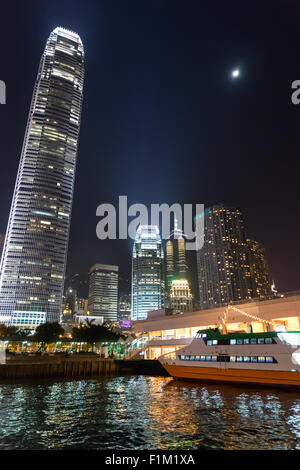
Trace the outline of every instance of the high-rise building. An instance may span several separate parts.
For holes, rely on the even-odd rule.
[[[131,294],[124,294],[119,298],[118,315],[118,322],[126,321],[130,320],[131,316]]]
[[[165,296],[165,305],[173,309],[172,304],[174,304],[174,287],[173,280],[177,281],[184,280],[190,296],[192,297],[190,289],[191,280],[189,271],[187,266],[186,245],[185,235],[182,230],[178,228],[176,218],[175,216],[174,225],[174,229],[166,243],[165,254],[166,252],[165,263],[166,289]],[[192,306],[189,305],[189,310],[192,310]],[[173,287],[172,298],[171,297],[171,290]]]
[[[268,263],[266,257],[266,253],[264,247],[258,242],[251,239],[247,239],[248,249],[248,256],[250,269],[252,289],[252,298],[265,299],[274,297],[270,280]]]
[[[103,321],[117,322],[118,306],[118,275],[119,267],[113,265],[95,264],[90,270],[89,292],[88,301],[88,310],[90,315],[103,317]]]
[[[61,311],[74,184],[83,91],[84,69],[84,52],[82,42],[78,34],[57,26],[50,35],[41,59],[32,98],[8,224],[1,262],[0,289],[0,322],[21,327],[34,327],[46,321],[54,322],[59,320]]]
[[[66,290],[65,295],[63,300],[64,300],[63,316],[65,315],[69,315],[72,317],[75,313],[76,308],[77,294],[76,290],[71,287],[70,287]]]
[[[171,287],[173,280],[186,279],[187,277],[186,250],[186,244],[183,232],[178,228],[176,219],[175,217],[174,230],[170,236],[169,240],[166,241],[166,256],[165,260],[166,270],[166,276],[167,290],[169,291]]]
[[[213,308],[218,306],[225,305],[234,301],[249,300],[252,296],[251,277],[248,256],[248,246],[246,240],[243,216],[241,211],[236,208],[232,208],[219,204],[213,206],[205,211],[204,230],[204,246],[197,253],[198,280],[199,286],[199,301],[201,309]]]
[[[193,298],[190,290],[188,281],[184,279],[180,280],[173,280],[171,286],[169,296],[169,306],[173,311],[175,313],[182,313],[188,311],[193,311]]]
[[[158,227],[149,225],[144,226],[140,225],[137,230],[133,248],[132,267],[132,320],[146,319],[148,311],[160,309],[164,302],[163,252],[161,239]]]

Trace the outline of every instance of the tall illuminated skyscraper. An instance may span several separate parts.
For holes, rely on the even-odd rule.
[[[169,291],[171,287],[173,280],[186,279],[187,277],[186,250],[186,244],[183,232],[178,228],[176,218],[175,219],[174,226],[174,230],[171,234],[169,240],[166,241],[166,258],[165,262],[166,266],[166,274],[167,290]]]
[[[198,280],[200,308],[203,309],[212,308],[227,304],[236,301],[248,300],[252,298],[252,290],[250,269],[248,255],[248,246],[246,240],[244,221],[242,213],[239,209],[229,207],[219,204],[213,206],[205,211],[204,236],[204,246],[197,253]]]
[[[148,311],[159,309],[162,307],[164,300],[163,260],[163,252],[160,234],[157,226],[146,225],[144,226],[139,226],[137,230],[133,249],[132,268],[132,320],[137,320],[146,319]]]
[[[189,286],[188,281],[184,279],[179,280],[173,280],[171,286],[169,296],[169,308],[173,309],[174,313],[182,313],[188,311],[192,312],[193,308],[193,298]]]
[[[118,306],[118,282],[119,280],[118,275],[119,267],[113,265],[95,264],[90,270],[89,294],[88,303],[88,310],[91,315],[103,317],[103,321],[117,322]]]
[[[9,218],[1,263],[0,288],[0,322],[21,327],[34,327],[46,321],[54,322],[60,319],[70,224],[83,92],[84,68],[84,52],[82,42],[78,34],[58,26],[50,35],[41,59],[32,99]]]
[[[251,239],[247,239],[248,249],[248,254],[251,277],[252,289],[252,297],[263,300],[264,299],[272,298],[273,296],[270,279],[269,273],[269,269],[265,250],[261,243]]]

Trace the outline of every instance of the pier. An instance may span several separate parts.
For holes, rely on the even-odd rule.
[[[112,375],[118,373],[119,369],[119,365],[112,359],[108,358],[104,359],[97,356],[80,355],[69,357],[63,356],[49,356],[9,357],[5,364],[0,364],[0,380],[7,379],[12,380],[22,378],[82,378]]]

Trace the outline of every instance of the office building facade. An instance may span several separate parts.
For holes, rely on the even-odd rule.
[[[166,251],[165,263],[166,269],[165,267],[167,290],[169,291],[171,287],[173,280],[187,279],[186,247],[186,244],[184,236],[183,231],[177,227],[177,222],[175,217],[174,229],[170,236],[169,240],[166,241],[166,246],[165,253]]]
[[[241,211],[237,208],[228,207],[219,204],[205,210],[204,233],[204,245],[201,249],[197,251],[197,260],[199,295],[199,303],[201,309],[215,308],[233,302],[238,302],[252,298],[252,289],[250,269],[248,257],[248,247],[246,239],[243,215]]]
[[[58,27],[50,35],[42,56],[33,93],[8,224],[1,262],[0,289],[0,322],[16,326],[33,328],[41,323],[58,321],[62,310],[62,300],[70,225],[83,92],[84,68],[84,51],[80,37],[74,32]]]
[[[262,300],[265,299],[272,298],[274,295],[272,291],[272,285],[270,281],[269,269],[265,250],[261,243],[254,240],[247,238],[248,251],[248,255],[250,270],[251,279],[252,295],[253,298]]]
[[[175,313],[181,313],[193,310],[193,298],[190,290],[188,281],[185,278],[180,280],[173,280],[171,286],[169,294],[169,306],[173,311]]]
[[[137,230],[133,248],[132,265],[132,320],[146,319],[148,311],[161,308],[164,302],[164,271],[163,263],[164,255],[162,247],[162,243],[158,227],[149,225],[144,226],[140,225]]]
[[[88,315],[99,316],[103,317],[103,321],[116,322],[118,313],[118,301],[119,267],[112,265],[96,264],[90,269],[89,276]]]

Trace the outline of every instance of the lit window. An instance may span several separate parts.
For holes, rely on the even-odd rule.
[[[249,339],[244,339],[243,342],[244,340],[244,344],[249,344]]]
[[[231,339],[230,342],[230,344],[234,344],[235,345],[236,344],[236,340],[235,339]]]
[[[257,362],[257,358],[258,357],[255,356],[251,357],[251,362]]]
[[[261,356],[258,357],[258,362],[265,362],[265,357]]]
[[[241,356],[237,356],[237,362],[242,362],[243,361],[243,357]]]
[[[256,338],[252,338],[250,341],[251,344],[256,344]]]
[[[271,363],[273,362],[273,357],[266,357],[265,360],[266,358],[266,362]]]
[[[264,344],[264,338],[258,338],[258,344]]]
[[[272,338],[265,338],[265,344],[272,344]]]
[[[236,360],[236,356],[230,356],[230,362],[235,362]]]

